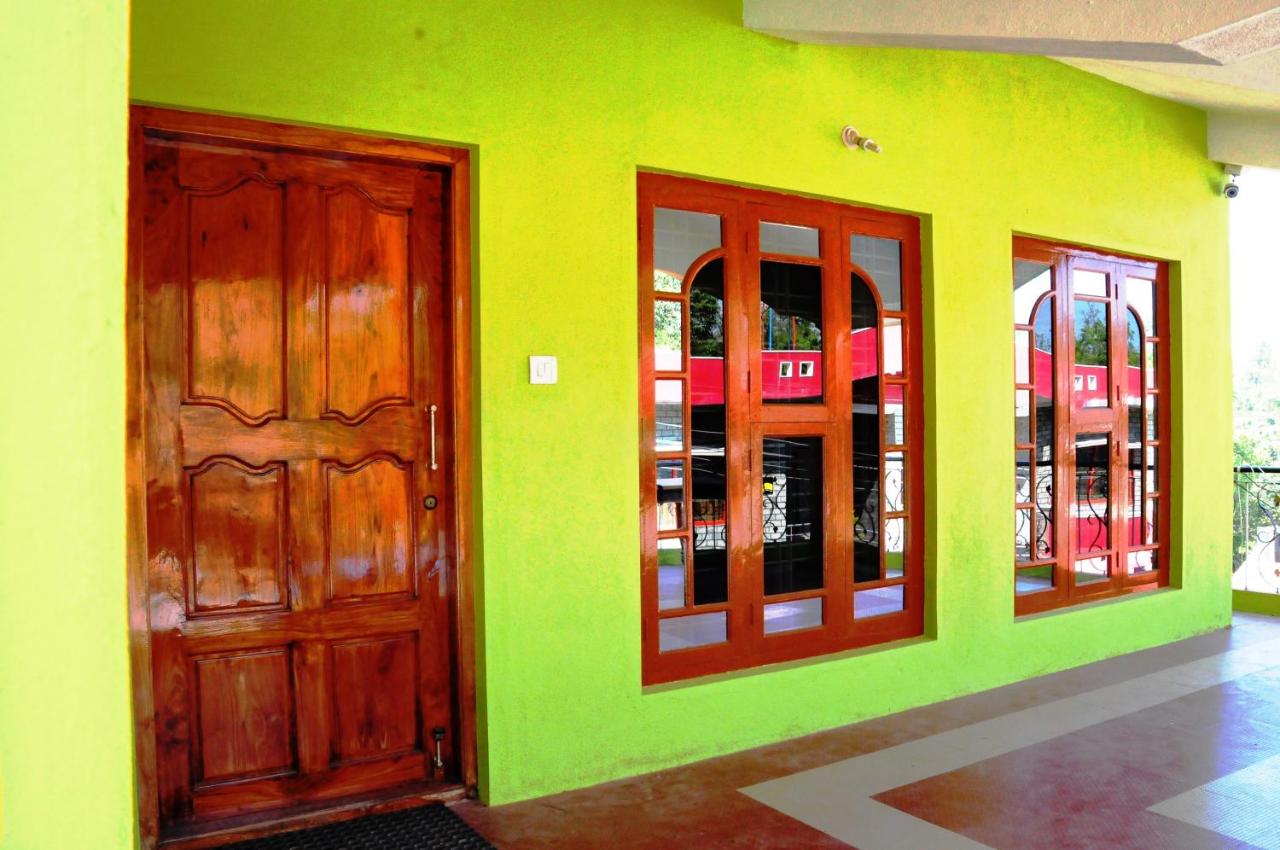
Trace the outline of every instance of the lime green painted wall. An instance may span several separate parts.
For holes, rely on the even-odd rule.
[[[1241,612],[1280,616],[1280,595],[1243,591],[1232,591],[1232,602],[1233,610]]]
[[[129,712],[124,555],[124,382],[123,289],[128,21],[126,0],[73,0],[57,3],[5,3],[0,34],[0,115],[0,280],[4,301],[0,314],[0,505],[0,848],[6,850],[72,850],[127,847],[133,843],[132,725]]]
[[[1223,626],[1229,616],[1230,426],[1225,204],[1214,192],[1216,168],[1205,159],[1205,117],[1044,59],[794,45],[742,30],[738,2],[639,0],[620,2],[356,2],[136,0],[132,96],[143,101],[474,145],[476,153],[478,360],[483,532],[481,686],[483,793],[497,803],[622,776],[830,727]],[[637,494],[635,176],[637,168],[665,170],[919,212],[926,215],[930,568],[936,639],[646,692],[640,686]],[[1015,623],[1012,618],[1012,437],[1010,239],[1014,230],[1169,258],[1177,262],[1175,392],[1192,416],[1176,420],[1175,490],[1196,496],[1175,500],[1177,573],[1184,588]],[[560,384],[530,387],[525,357],[534,352],[560,356]],[[846,151],[837,136],[850,121],[884,144],[881,156]]]

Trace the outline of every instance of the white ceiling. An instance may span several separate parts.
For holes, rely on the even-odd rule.
[[[1280,6],[1251,0],[744,0],[744,24],[747,28],[795,41],[827,44],[948,49],[1045,55],[1142,91],[1205,109],[1209,114],[1210,157],[1225,162],[1280,167]]]

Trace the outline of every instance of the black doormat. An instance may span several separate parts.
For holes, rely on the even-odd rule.
[[[443,804],[431,804],[385,814],[363,816],[345,821],[246,841],[227,846],[222,850],[495,850],[492,845]]]

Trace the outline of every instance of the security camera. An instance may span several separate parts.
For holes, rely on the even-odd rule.
[[[1237,182],[1237,177],[1242,173],[1242,166],[1233,164],[1224,164],[1223,169],[1227,179],[1223,186],[1222,191],[1223,195],[1228,199],[1236,198],[1240,192],[1240,187]]]

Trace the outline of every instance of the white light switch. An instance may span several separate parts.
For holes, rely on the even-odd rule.
[[[530,384],[557,384],[557,360],[556,356],[532,355],[529,357],[530,377]]]

